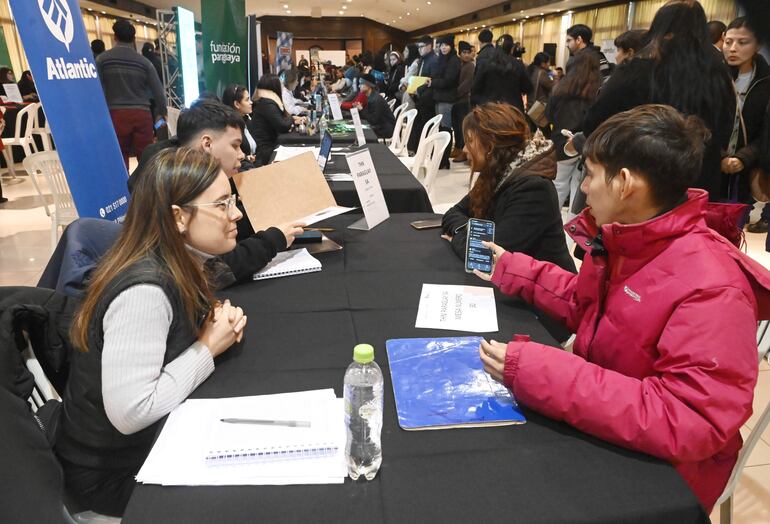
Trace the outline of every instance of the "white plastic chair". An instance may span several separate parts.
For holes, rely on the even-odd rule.
[[[37,111],[34,112],[33,126],[31,132],[33,139],[31,145],[34,152],[49,151],[53,150],[52,141],[52,136],[47,117],[45,120],[45,124],[41,127],[40,122],[41,113],[45,117],[42,105],[40,105]],[[41,137],[42,149],[38,149],[37,143],[34,139],[35,134]]]
[[[757,421],[744,443],[730,477],[724,490],[715,505],[720,507],[720,524],[730,524],[732,520],[732,498],[742,472],[751,453],[770,422],[770,402]],[[770,355],[770,321],[765,320],[758,323],[757,335],[758,355],[760,363]]]
[[[407,157],[406,154],[398,157],[404,165],[412,171],[412,167],[414,166],[415,159],[425,147],[425,142],[428,137],[439,131],[442,115],[436,115],[426,122],[422,129],[417,151],[414,157]],[[424,150],[422,156],[424,159]]]
[[[400,115],[405,111],[407,110],[408,105],[406,104],[400,104],[393,112],[394,116],[396,120],[397,126],[398,124]]]
[[[51,241],[52,249],[55,249],[58,241],[59,228],[69,224],[78,218],[77,212],[57,151],[47,151],[30,155],[24,159],[23,164],[26,171],[33,177],[39,174],[45,178],[52,193],[54,204],[54,211],[49,214],[52,222],[51,231]]]
[[[406,151],[407,145],[417,113],[417,109],[412,109],[401,114],[397,120],[389,149],[397,156],[401,155]]]
[[[425,141],[425,146],[422,151],[415,155],[415,162],[413,166],[412,173],[419,179],[420,172],[424,167],[425,173],[424,178],[422,182],[426,189],[430,197],[436,177],[438,173],[442,157],[451,140],[450,132],[440,131],[430,135]]]
[[[395,111],[394,110],[395,105],[397,101],[395,98],[388,101],[388,105],[391,111]]]
[[[179,116],[181,112],[179,109],[169,106],[167,108],[167,125],[169,138],[177,135],[177,124]]]
[[[23,148],[26,157],[33,153],[32,147],[34,143],[32,136],[32,130],[34,126],[35,116],[41,104],[35,103],[27,106],[19,111],[16,117],[14,133],[14,137],[2,138],[2,142],[4,146],[3,155],[5,159],[10,173],[15,179],[15,164],[13,160],[13,155],[12,146],[19,146]],[[41,194],[34,177],[31,177],[38,194]]]

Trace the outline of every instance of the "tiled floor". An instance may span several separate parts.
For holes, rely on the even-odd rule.
[[[26,176],[21,175],[17,180],[2,179],[4,195],[10,199],[6,204],[0,204],[0,286],[15,285],[35,285],[52,251],[50,235],[50,221],[42,207],[44,202],[50,203],[50,196],[45,200],[36,195],[34,188]],[[768,428],[752,454],[742,476],[734,498],[734,524],[765,524],[770,522],[770,428]],[[469,185],[469,170],[466,165],[454,165],[450,171],[440,171],[431,195],[431,200],[437,208],[446,207],[459,201],[467,192]],[[759,380],[755,391],[754,414],[741,431],[745,438],[770,400],[770,366],[764,361],[760,367]],[[770,269],[770,254],[764,251],[764,235],[747,234],[748,254]],[[711,515],[714,523],[719,523],[718,509]]]

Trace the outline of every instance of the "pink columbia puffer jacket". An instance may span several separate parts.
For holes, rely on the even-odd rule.
[[[576,335],[574,354],[533,342],[510,342],[506,354],[505,379],[518,401],[535,410],[612,443],[670,461],[709,511],[725,486],[743,443],[738,429],[749,418],[758,370],[756,334],[757,320],[770,318],[770,273],[716,232],[736,238],[735,218],[745,207],[709,203],[706,191],[690,189],[687,201],[669,212],[641,224],[628,225],[612,224],[601,226],[603,250],[594,240],[599,231],[587,210],[565,228],[588,251],[578,275],[521,254],[507,253],[497,262],[492,281],[506,294],[518,295],[565,324]]]

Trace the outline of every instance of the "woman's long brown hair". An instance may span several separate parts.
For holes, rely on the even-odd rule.
[[[471,166],[471,172],[480,172],[479,177],[469,194],[471,217],[484,219],[489,218],[495,189],[508,166],[525,147],[530,138],[530,130],[525,117],[518,109],[510,105],[501,103],[487,103],[474,108],[463,121],[463,132],[466,143],[472,143],[485,149],[491,147],[483,166]]]
[[[576,54],[571,64],[569,71],[565,77],[560,80],[554,89],[553,94],[555,96],[578,98],[592,102],[597,98],[599,89],[601,86],[600,62],[597,53],[587,51]]]
[[[152,159],[136,184],[121,233],[111,248],[107,251],[95,270],[82,303],[76,313],[70,334],[73,345],[83,352],[88,351],[88,335],[89,327],[100,300],[109,284],[131,266],[145,257],[155,257],[177,286],[185,312],[192,326],[197,326],[198,313],[209,308],[214,302],[203,267],[188,250],[174,220],[172,205],[183,207],[191,202],[214,182],[221,170],[219,163],[208,154],[186,148],[164,150]],[[188,211],[195,213],[196,208],[192,207]]]

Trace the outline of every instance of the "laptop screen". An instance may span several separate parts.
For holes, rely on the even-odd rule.
[[[327,131],[325,131],[321,144],[317,160],[320,168],[324,172],[330,156],[332,147],[333,140],[331,134]]]

